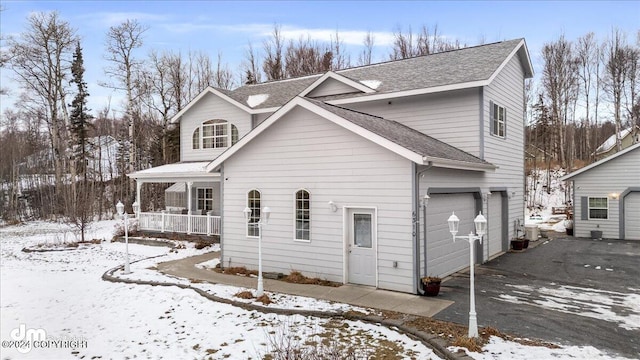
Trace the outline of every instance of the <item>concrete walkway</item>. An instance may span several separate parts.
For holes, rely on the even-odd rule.
[[[446,300],[433,297],[426,297],[376,289],[371,287],[354,285],[343,285],[339,287],[288,283],[284,281],[269,279],[264,279],[264,289],[269,292],[280,293],[309,297],[364,307],[393,311],[418,316],[431,317],[451,305],[453,301]],[[196,264],[210,260],[219,256],[218,251],[205,254],[158,264],[158,270],[163,273],[178,277],[220,284],[250,288],[256,288],[257,278],[222,274],[211,270],[196,268]]]

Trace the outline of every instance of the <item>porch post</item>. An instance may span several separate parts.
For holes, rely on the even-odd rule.
[[[161,212],[161,233],[164,233],[165,231],[165,212],[164,208]]]
[[[206,215],[207,217],[207,236],[210,236],[211,234],[211,223],[212,219],[211,215],[211,211],[207,211]]]
[[[188,222],[187,227],[187,234],[191,234],[192,230],[192,224],[191,220],[192,210],[192,188],[193,182],[187,182],[187,190],[188,210],[188,214],[187,218]]]
[[[136,217],[137,218],[138,218],[142,208],[141,199],[141,189],[144,182],[143,182],[139,180],[137,181],[136,182],[136,200],[135,200],[138,204],[138,210],[135,215]]]

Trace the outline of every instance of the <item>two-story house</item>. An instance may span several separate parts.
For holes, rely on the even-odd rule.
[[[298,78],[244,86],[232,91],[208,88],[173,118],[181,130],[181,162],[130,174],[138,183],[138,193],[143,182],[185,183],[187,215],[139,213],[141,226],[176,230],[177,216],[191,219],[177,230],[220,234],[223,266],[244,266],[257,269],[259,228],[255,226],[264,207],[271,208],[270,220],[262,230],[263,270],[288,273],[295,269],[308,276],[411,293],[419,292],[419,277],[427,275],[445,276],[468,266],[468,242],[453,241],[446,222],[453,211],[460,219],[460,234],[470,233],[475,216],[481,211],[488,219],[488,232],[482,245],[478,245],[478,263],[507,251],[510,237],[524,216],[524,80],[534,73],[524,39],[517,39],[408,59],[385,62]],[[247,207],[252,211],[248,222],[243,211]]]

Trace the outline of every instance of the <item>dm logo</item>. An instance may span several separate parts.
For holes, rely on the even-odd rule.
[[[14,329],[10,332],[10,337],[17,343],[16,350],[23,354],[29,353],[32,349],[34,341],[42,341],[46,340],[47,335],[45,329],[27,329],[25,324],[20,324],[18,328]]]

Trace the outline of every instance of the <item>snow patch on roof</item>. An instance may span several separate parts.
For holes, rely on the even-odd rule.
[[[251,95],[247,98],[246,102],[248,106],[252,108],[259,105],[263,103],[269,98],[269,94],[259,94],[255,95]]]
[[[375,90],[376,89],[382,84],[382,82],[378,80],[362,80],[359,82],[370,88]]]
[[[205,172],[206,165],[210,162],[180,162],[178,163],[168,164],[155,167],[143,170],[137,172],[137,174],[148,174],[171,173],[190,173]]]
[[[608,151],[613,148],[616,144],[616,134],[613,134],[603,143],[596,149],[596,153],[604,152]],[[620,131],[619,136],[620,139],[622,139],[628,135],[631,131],[632,129],[631,127]]]

